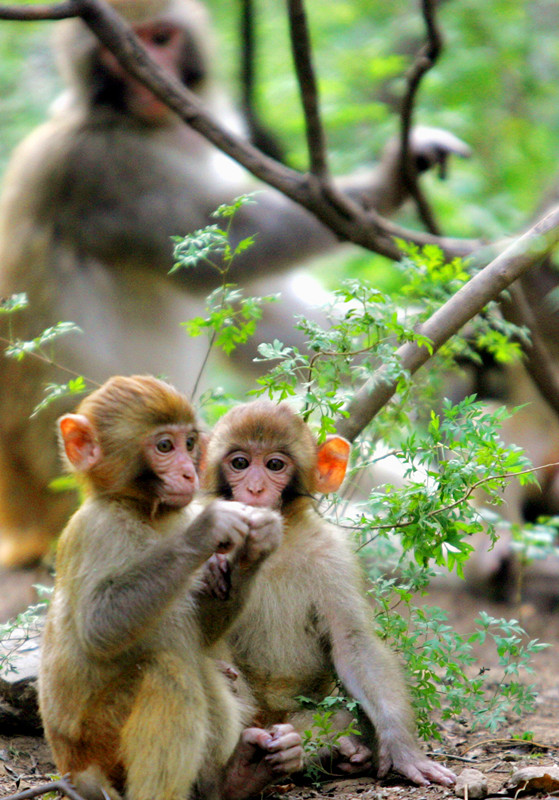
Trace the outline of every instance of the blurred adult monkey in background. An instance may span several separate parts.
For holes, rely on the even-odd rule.
[[[427,758],[421,751],[414,732],[413,714],[397,662],[374,634],[372,614],[364,596],[358,564],[345,533],[321,518],[314,508],[312,493],[336,491],[344,478],[350,444],[340,437],[330,437],[319,447],[306,424],[285,403],[277,406],[265,400],[240,405],[226,414],[215,427],[208,444],[201,482],[212,498],[226,498],[261,508],[278,509],[284,517],[284,539],[256,576],[248,601],[230,629],[228,639],[236,661],[256,697],[260,724],[288,721],[301,731],[312,727],[311,713],[301,711],[300,695],[319,702],[332,693],[336,674],[349,694],[358,700],[365,717],[361,736],[345,735],[337,742],[333,765],[343,772],[365,772],[375,767],[380,778],[393,769],[421,786],[433,781],[447,786],[454,782],[453,772]],[[207,574],[208,591],[226,598],[234,584],[227,557],[215,555],[208,561]],[[352,717],[340,711],[334,723],[343,731]]]
[[[0,205],[0,297],[26,291],[30,308],[1,320],[0,335],[30,340],[60,320],[76,322],[84,333],[67,336],[56,344],[56,362],[101,383],[111,374],[142,372],[164,374],[186,392],[196,376],[196,355],[205,344],[188,339],[179,324],[197,312],[217,277],[208,265],[167,275],[172,265],[171,235],[183,235],[206,225],[210,213],[219,205],[257,187],[241,169],[180,120],[139,83],[128,76],[79,19],[60,22],[57,55],[67,87],[50,120],[33,132],[17,149],[6,174]],[[66,409],[60,405],[29,420],[30,413],[42,398],[44,382],[68,380],[66,374],[29,357],[20,363],[2,357],[0,365],[0,563],[6,567],[32,565],[44,555],[50,540],[59,533],[76,502],[71,493],[52,494],[47,485],[58,472],[53,419]],[[113,5],[135,28],[152,57],[198,94],[219,119],[241,129],[240,120],[232,113],[209,75],[210,39],[205,9],[194,0],[114,0]],[[337,239],[310,214],[273,190],[263,189],[254,205],[245,206],[235,218],[233,240],[256,234],[256,244],[239,259],[232,280],[259,279],[336,245]],[[397,151],[390,147],[377,170],[345,182],[353,195],[386,215],[394,211],[406,197],[399,175]],[[450,152],[466,153],[462,142],[436,128],[415,130],[411,146],[420,170],[444,161]],[[287,341],[291,324],[287,323],[281,337]],[[284,306],[283,313],[290,320],[293,310]]]

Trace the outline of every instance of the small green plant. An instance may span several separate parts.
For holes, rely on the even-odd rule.
[[[7,315],[10,323],[9,328],[9,334],[7,339],[0,338],[5,345],[4,356],[19,361],[31,356],[49,365],[54,366],[72,375],[67,383],[48,383],[45,388],[45,397],[35,408],[31,416],[35,416],[52,403],[64,397],[82,394],[87,390],[87,383],[83,376],[79,375],[57,363],[55,357],[52,346],[59,337],[82,332],[78,326],[71,322],[60,322],[55,325],[44,330],[39,336],[27,341],[14,338],[11,325],[11,316],[29,307],[28,299],[26,293],[18,293],[0,301],[0,315]]]
[[[173,237],[175,263],[169,274],[183,268],[195,268],[202,260],[219,274],[221,284],[208,297],[206,303],[206,316],[195,317],[183,323],[189,336],[196,337],[205,334],[209,337],[208,349],[193,391],[194,395],[213,347],[221,349],[227,356],[254,335],[257,323],[262,318],[262,307],[266,304],[277,300],[277,294],[260,297],[244,297],[243,292],[236,284],[228,283],[227,279],[236,258],[252,246],[255,239],[251,236],[242,240],[233,248],[230,243],[231,224],[240,207],[255,201],[251,196],[245,195],[237,198],[230,204],[220,206],[211,216],[227,221],[225,227],[213,224],[184,237]]]
[[[318,702],[303,696],[297,698],[303,708],[312,710],[312,728],[303,731],[301,735],[306,758],[305,768],[307,777],[314,783],[318,783],[326,777],[333,774],[334,759],[337,746],[342,738],[350,735],[362,736],[357,726],[358,702],[340,694],[329,696]],[[341,728],[335,722],[337,712],[344,710],[353,716],[345,727]]]
[[[32,605],[8,622],[0,624],[0,676],[18,672],[16,663],[18,652],[25,648],[30,641],[34,641],[38,647],[45,612],[48,607],[53,588],[39,585],[35,585],[40,601],[39,603]]]

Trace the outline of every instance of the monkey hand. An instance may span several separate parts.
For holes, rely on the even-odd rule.
[[[419,173],[426,171],[437,166],[439,171],[439,177],[443,180],[446,176],[447,161],[450,155],[457,155],[463,158],[471,156],[471,150],[462,140],[445,130],[433,127],[423,126],[415,126],[410,132],[410,149]]]
[[[228,558],[224,553],[215,553],[205,562],[201,576],[203,583],[203,587],[201,591],[205,594],[220,600],[226,600],[229,596],[231,585],[231,570]]]
[[[244,542],[251,529],[252,507],[234,501],[214,500],[201,512],[188,529],[186,535],[190,541],[196,541],[201,549],[205,551],[205,558],[209,558],[214,553],[228,553],[239,549]]]
[[[273,725],[269,730],[252,727],[244,730],[235,751],[231,757],[227,768],[223,796],[224,800],[241,800],[259,795],[265,787],[294,772],[300,771],[303,767],[303,750],[300,737],[291,724]]]
[[[399,773],[418,785],[428,785],[433,782],[445,786],[449,786],[455,783],[456,777],[452,771],[442,765],[435,762],[426,757],[415,743],[406,743],[395,741],[389,744],[386,740],[380,740],[379,745],[379,756],[378,777],[384,777],[390,769]]]
[[[280,514],[269,509],[251,507],[250,530],[242,547],[239,552],[239,566],[244,567],[258,564],[278,548],[283,538],[283,520]]]

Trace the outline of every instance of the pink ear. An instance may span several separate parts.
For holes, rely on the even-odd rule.
[[[72,466],[77,470],[85,472],[92,468],[99,460],[101,451],[95,437],[95,432],[89,420],[84,415],[76,414],[66,414],[58,420],[60,432],[66,455]]]
[[[346,473],[350,450],[350,445],[347,440],[339,436],[329,436],[323,444],[319,447],[317,457],[317,475],[316,490],[324,494],[335,491],[341,486]]]

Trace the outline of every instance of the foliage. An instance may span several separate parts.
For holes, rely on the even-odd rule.
[[[18,672],[16,663],[18,652],[25,649],[29,642],[33,642],[37,648],[42,630],[42,621],[45,611],[48,606],[52,588],[38,585],[36,587],[41,602],[30,606],[10,621],[0,624],[0,676]]]
[[[13,337],[10,326],[7,340],[0,339],[4,344],[4,356],[19,361],[29,357],[34,357],[54,366],[55,362],[55,352],[52,344],[61,336],[82,332],[78,326],[71,322],[60,322],[55,325],[46,329],[38,336],[31,340],[25,341]],[[50,383],[45,386],[45,397],[35,408],[31,416],[35,416],[52,403],[64,397],[83,394],[86,390],[88,385],[83,376],[75,375],[66,384]],[[28,300],[25,293],[19,293],[0,300],[0,315],[6,315],[11,323],[11,315],[28,307]]]
[[[436,607],[415,604],[414,593],[424,582],[424,576],[410,573],[406,581],[406,569],[398,582],[377,577],[371,592],[379,609],[377,619],[382,634],[402,655],[406,666],[420,733],[425,738],[441,738],[432,715],[438,710],[442,720],[453,718],[474,727],[484,727],[494,732],[507,721],[507,717],[511,712],[520,716],[533,706],[536,698],[535,687],[521,680],[521,672],[532,673],[531,659],[547,645],[536,640],[526,641],[526,634],[516,620],[496,619],[482,611],[475,622],[476,628],[468,635],[459,635],[448,622],[447,613]],[[498,657],[500,674],[496,675],[489,669],[479,664],[474,645],[484,642],[488,637],[493,640]]]
[[[245,298],[241,289],[235,284],[227,283],[227,277],[235,260],[253,244],[253,237],[246,237],[233,247],[230,243],[230,229],[234,216],[244,205],[254,202],[252,196],[244,195],[237,198],[230,204],[223,204],[211,215],[228,221],[224,229],[215,224],[183,237],[173,237],[175,263],[170,273],[182,269],[194,268],[202,261],[210,265],[220,276],[222,284],[207,297],[206,316],[193,318],[184,323],[188,336],[196,337],[206,333],[209,338],[208,351],[202,367],[202,372],[214,345],[229,355],[240,345],[245,343],[254,334],[258,320],[262,318],[262,307],[266,304],[277,300],[277,295]]]
[[[319,783],[326,775],[333,774],[333,769],[328,767],[328,753],[333,763],[335,756],[336,748],[341,738],[350,735],[359,736],[363,735],[356,726],[356,718],[359,713],[357,701],[347,698],[340,694],[334,696],[328,696],[318,703],[309,698],[302,696],[297,698],[303,708],[312,710],[311,718],[312,722],[312,727],[301,732],[303,746],[307,757],[306,773],[314,783]],[[340,711],[349,712],[350,720],[346,727],[340,729],[335,722],[335,714]]]

